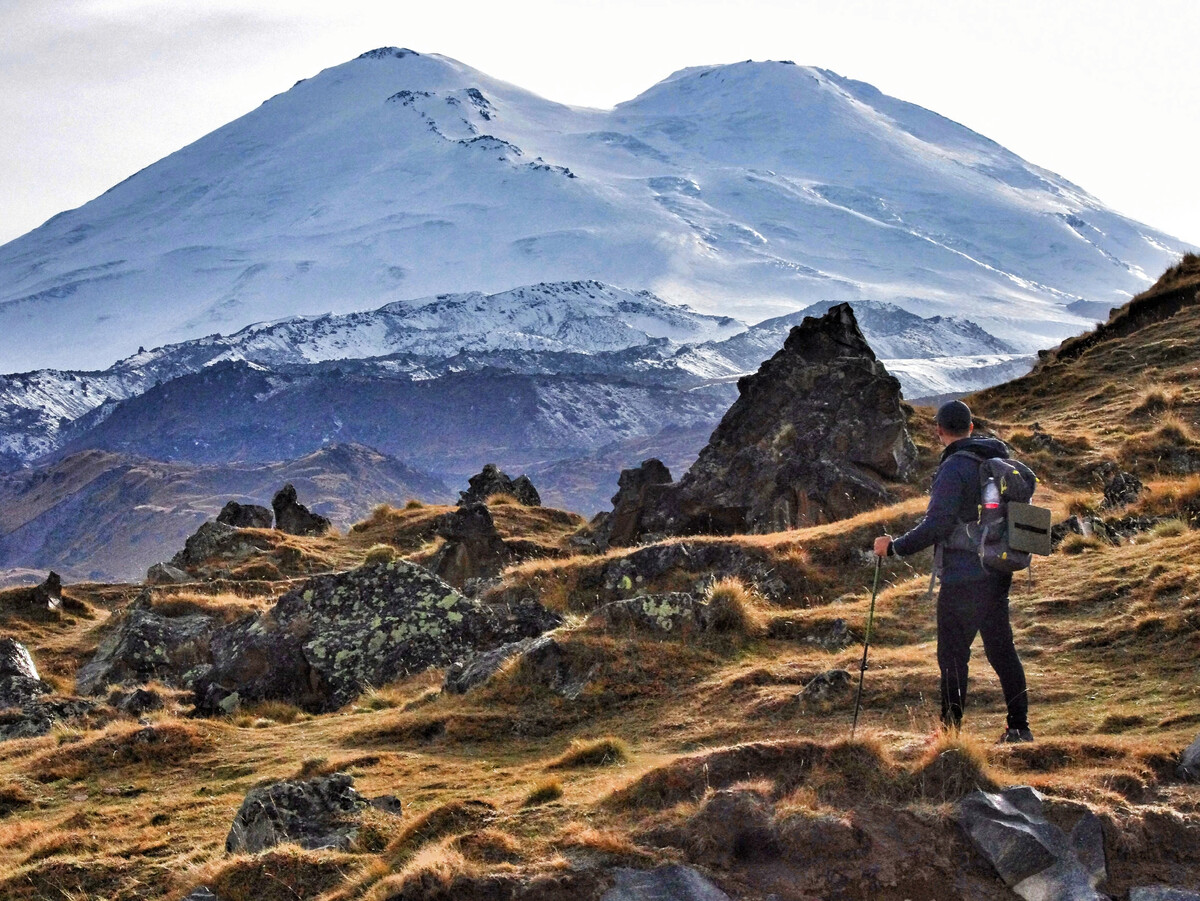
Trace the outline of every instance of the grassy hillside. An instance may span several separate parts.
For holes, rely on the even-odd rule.
[[[316,716],[270,701],[217,720],[190,719],[188,697],[177,696],[145,725],[105,707],[86,724],[0,744],[0,898],[179,898],[204,883],[225,899],[596,898],[613,868],[676,860],[697,866],[736,898],[1000,899],[1013,896],[962,838],[949,804],[975,788],[1029,783],[1052,797],[1051,816],[1067,822],[1086,804],[1103,822],[1112,896],[1151,882],[1196,885],[1200,790],[1173,778],[1179,752],[1200,732],[1200,438],[1200,258],[1190,257],[1092,334],[1065,343],[1026,378],[967,398],[988,430],[1013,443],[1044,478],[1040,496],[1059,521],[1074,513],[1127,521],[1119,540],[1074,535],[1013,587],[1013,624],[1029,678],[1035,745],[996,746],[1004,716],[999,684],[979,653],[972,671],[972,699],[962,736],[940,736],[928,557],[885,563],[857,738],[849,740],[854,690],[809,700],[801,692],[817,675],[839,668],[857,674],[873,569],[869,540],[913,525],[925,505],[920,496],[831,525],[763,536],[688,538],[598,555],[571,554],[581,519],[499,503],[491,510],[503,535],[542,547],[541,558],[511,567],[487,593],[493,602],[533,596],[567,616],[556,637],[571,672],[585,675],[582,691],[568,700],[518,665],[466,696],[440,693],[440,671],[377,687],[335,714]],[[259,855],[226,855],[224,838],[247,790],[265,781],[346,771],[364,795],[396,794],[406,807],[399,819],[373,810],[347,853],[280,847]],[[31,619],[16,590],[0,593],[1,631],[26,643],[46,677],[65,691],[106,632],[110,612],[134,598],[137,586],[70,585],[71,608]],[[447,507],[381,507],[344,535],[286,540],[289,575],[355,565],[380,542],[420,561],[436,549],[433,521]],[[661,636],[604,617],[609,600],[674,590],[708,592],[724,613],[710,629]],[[164,609],[218,611],[228,619],[266,606],[293,582],[246,578],[157,589],[153,603]],[[1149,489],[1128,511],[1101,508],[1106,463],[1136,473]],[[932,469],[931,410],[916,408],[909,423]]]

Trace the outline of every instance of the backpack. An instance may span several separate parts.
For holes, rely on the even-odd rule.
[[[984,568],[995,573],[1013,573],[1030,567],[1033,554],[1045,555],[1051,553],[1051,511],[1030,504],[1038,479],[1024,463],[1008,458],[984,458],[969,450],[955,452],[979,461],[980,504],[978,521],[974,522],[959,522],[945,546],[953,549],[976,551]]]

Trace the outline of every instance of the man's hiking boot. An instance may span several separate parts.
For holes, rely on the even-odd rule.
[[[997,744],[1030,743],[1035,741],[1034,737],[1029,727],[1023,728],[1008,728],[1000,737]]]

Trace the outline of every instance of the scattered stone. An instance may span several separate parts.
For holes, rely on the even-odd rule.
[[[165,702],[161,694],[156,691],[140,687],[128,692],[117,690],[110,696],[109,703],[126,714],[135,718],[139,718],[150,712],[164,709]]]
[[[564,647],[551,636],[543,636],[534,640],[521,656],[518,664],[525,676],[534,682],[545,686],[568,700],[577,700],[594,677],[600,665],[594,665],[585,672],[579,672]]]
[[[841,696],[849,692],[853,683],[851,674],[845,670],[830,670],[816,676],[805,685],[797,697],[803,704],[816,705],[824,705],[830,703]]]
[[[283,781],[252,789],[245,798],[235,818],[225,844],[227,853],[255,853],[282,843],[294,843],[307,850],[330,848],[344,850],[350,846],[361,823],[360,812],[367,803],[354,789],[352,777],[343,773],[334,774],[306,781]]]
[[[460,493],[459,507],[479,503],[486,503],[489,498],[495,495],[508,495],[513,497],[521,504],[527,506],[541,506],[540,496],[527,476],[523,475],[513,480],[493,463],[489,463],[484,466],[482,471],[469,479],[469,490]]]
[[[491,513],[484,503],[474,503],[466,505],[460,505],[458,509],[439,518],[436,527],[436,534],[446,540],[428,565],[434,574],[458,588],[470,580],[490,578],[498,574],[511,557],[510,552],[496,529]]]
[[[273,496],[272,505],[274,512],[275,528],[289,534],[302,536],[323,534],[331,528],[331,521],[323,516],[310,512],[308,508],[298,502],[296,490],[291,483],[287,483]]]
[[[269,699],[284,700],[316,713],[334,710],[354,699],[369,685],[378,686],[434,666],[444,666],[473,652],[539,634],[562,623],[560,618],[533,601],[495,608],[465,597],[423,568],[401,560],[385,564],[366,565],[348,572],[319,576],[284,595],[266,615],[245,618],[215,631],[210,642],[213,666],[194,684],[198,711],[220,715],[241,703]]]
[[[623,470],[618,477],[618,492],[611,498],[614,509],[603,521],[602,528],[597,531],[596,540],[599,546],[627,546],[635,543],[642,534],[642,511],[654,503],[650,496],[659,486],[668,485],[673,481],[668,468],[658,459],[652,458],[642,462],[637,468]]]
[[[225,504],[217,518],[217,522],[237,528],[255,528],[268,529],[272,527],[274,516],[273,511],[263,506],[252,504],[242,504],[231,500]]]
[[[393,794],[388,794],[374,798],[368,799],[369,805],[376,809],[395,816],[402,816],[403,812],[403,806],[401,800]]]
[[[1144,486],[1140,479],[1128,472],[1117,471],[1106,479],[1102,506],[1109,508],[1123,507],[1136,502],[1144,490]]]
[[[198,614],[175,617],[166,617],[152,611],[147,590],[133,605],[116,616],[115,626],[101,642],[93,658],[78,671],[75,689],[82,695],[95,695],[111,684],[138,684],[156,679],[174,687],[190,688],[194,678],[208,661],[208,642],[218,623],[214,617]]]
[[[151,585],[168,584],[178,584],[193,581],[193,577],[184,570],[167,562],[158,562],[148,568],[144,582]]]
[[[62,605],[62,585],[61,578],[55,571],[50,571],[45,581],[34,589],[34,603],[37,607],[50,610],[58,610]]]
[[[486,683],[509,660],[523,655],[539,638],[528,638],[520,641],[507,643],[496,648],[478,653],[463,661],[457,661],[449,666],[444,679],[443,690],[453,694],[464,694],[476,686]]]
[[[705,631],[709,624],[708,609],[704,602],[694,595],[682,591],[657,595],[642,595],[609,603],[594,611],[588,618],[588,624],[609,631],[625,629],[661,635],[679,636]]]
[[[1180,763],[1177,769],[1177,774],[1180,779],[1191,781],[1200,781],[1200,734],[1182,753]]]
[[[649,870],[639,870],[620,868],[613,871],[616,880],[615,885],[604,894],[599,901],[732,901],[728,895],[694,869],[684,866],[672,864]]]
[[[1095,887],[1106,877],[1103,835],[1098,818],[1088,810],[1084,812],[1069,836],[1044,817],[1042,796],[1029,786],[1017,786],[998,793],[973,792],[959,803],[959,820],[977,850],[993,865],[1004,882],[1026,901],[1045,901],[1050,898],[1067,901],[1101,901]]]
[[[637,524],[630,541],[645,535],[722,534],[777,531],[842,519],[894,500],[886,482],[911,478],[918,454],[908,432],[898,380],[888,374],[863,337],[849,304],[838,304],[821,317],[808,317],[790,332],[783,349],[738,383],[739,397],[725,415],[695,463],[677,484],[646,486],[642,507],[627,504],[622,517]]]

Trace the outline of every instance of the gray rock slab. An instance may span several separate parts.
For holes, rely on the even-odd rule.
[[[959,807],[959,820],[976,849],[991,862],[1002,879],[1019,896],[1027,901],[1100,901],[1103,897],[1096,892],[1096,887],[1106,874],[1102,833],[1098,819],[1089,812],[1083,815],[1069,836],[1043,816],[1041,795],[1030,787],[1020,786],[997,793],[975,792],[964,798]]]
[[[732,901],[728,895],[694,869],[678,865],[668,865],[651,870],[615,869],[616,884],[602,896],[601,901]]]
[[[1182,888],[1160,885],[1152,886],[1136,887],[1131,889],[1129,901],[1200,901],[1200,892]]]

